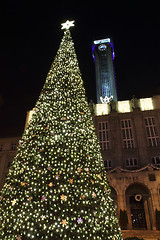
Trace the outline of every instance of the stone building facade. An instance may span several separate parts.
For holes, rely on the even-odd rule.
[[[160,240],[160,220],[160,96],[154,96],[151,98],[138,99],[134,98],[132,100],[126,101],[111,102],[106,104],[96,104],[90,103],[91,110],[97,134],[101,146],[104,165],[111,186],[112,194],[119,219],[124,239],[131,237],[137,237],[144,240]],[[11,163],[16,153],[16,147],[20,138],[20,137],[13,138],[0,138],[0,186],[3,186],[5,177],[8,172]],[[26,127],[34,110],[34,108],[32,111],[28,112],[26,122]],[[159,218],[157,217],[159,213]]]
[[[160,240],[160,222],[156,221],[158,213],[160,214],[160,96],[155,96],[151,98],[139,99],[134,98],[129,101],[110,102],[110,104],[99,104],[92,106],[92,112],[96,130],[99,140],[101,146],[104,163],[112,191],[112,195],[116,205],[124,239],[128,237],[135,237],[142,238],[145,240]]]

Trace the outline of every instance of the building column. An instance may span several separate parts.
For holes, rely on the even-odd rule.
[[[154,190],[154,193],[152,190],[151,194],[152,196],[153,208],[155,212],[157,208],[157,210],[160,210],[160,206],[158,196],[158,192],[157,194]],[[156,188],[156,190],[157,190],[157,189]]]
[[[117,197],[119,212],[121,208],[121,210],[126,210],[126,203],[125,196],[121,193],[122,194],[118,194]]]
[[[145,199],[144,200],[143,202],[144,206],[145,216],[146,220],[147,230],[151,230],[151,221],[149,208],[149,204],[147,204],[147,201],[149,200]]]
[[[148,200],[150,210],[152,225],[153,230],[156,230],[156,217],[155,215],[156,209],[159,210],[160,210],[160,206],[159,201],[157,188],[154,189],[153,187],[151,190],[151,196]]]
[[[152,225],[152,229],[155,230],[156,230],[156,225],[155,212],[153,208],[151,197],[148,199],[148,206],[151,220]]]
[[[128,230],[132,230],[133,229],[132,224],[131,214],[130,207],[130,196],[126,196],[126,207],[128,219]]]

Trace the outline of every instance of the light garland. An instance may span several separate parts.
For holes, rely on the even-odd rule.
[[[11,167],[0,197],[0,239],[6,240],[43,239],[61,239],[65,240],[90,239],[96,240],[111,239],[121,240],[122,238],[118,224],[113,202],[110,196],[111,192],[108,183],[100,152],[100,148],[95,131],[90,111],[85,96],[85,92],[72,39],[68,28],[65,33],[56,56],[46,79],[46,81],[36,104],[34,112],[20,142],[16,156]]]

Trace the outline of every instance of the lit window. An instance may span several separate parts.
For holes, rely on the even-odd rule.
[[[109,105],[107,104],[96,104],[95,108],[95,112],[96,116],[103,115],[108,115],[109,113]]]
[[[160,166],[160,156],[154,156],[156,157],[152,157],[152,164]]]
[[[128,158],[125,160],[126,166],[127,167],[134,167],[138,165],[137,160],[136,158]]]
[[[153,110],[153,105],[152,98],[143,98],[145,99],[140,99],[140,107],[142,111],[149,110]]]
[[[109,125],[108,121],[104,121],[106,122],[99,122],[99,127],[98,131],[99,129],[99,133],[98,136],[99,134],[99,139],[100,145],[102,150],[106,150],[110,148],[109,135]]]
[[[123,113],[127,112],[131,112],[130,102],[128,100],[126,101],[118,101],[118,112],[122,112]]]
[[[126,149],[133,148],[134,148],[134,141],[132,127],[132,123],[131,119],[124,119],[126,120],[121,120],[121,126],[122,134],[123,148],[128,148]]]
[[[155,118],[153,117],[146,117],[145,120],[146,133],[148,140],[149,147],[150,146],[159,146],[159,137],[155,121]]]
[[[104,166],[106,171],[109,171],[107,170],[111,169],[111,160],[104,160]]]

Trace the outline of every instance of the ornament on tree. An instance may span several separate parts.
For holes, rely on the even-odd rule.
[[[72,185],[73,183],[73,179],[70,179],[69,181]]]
[[[77,221],[79,224],[83,223],[83,219],[81,217],[77,219]]]
[[[19,235],[15,238],[18,240],[22,240],[22,239],[21,235]]]
[[[74,21],[71,21],[67,20],[66,22],[61,24],[62,26],[61,30],[62,29],[66,29],[67,31],[70,27],[74,26]]]
[[[52,187],[53,185],[52,181],[51,183],[50,181],[49,186]]]
[[[85,195],[81,195],[80,197],[83,201],[85,199]]]
[[[97,196],[95,192],[94,191],[92,195],[95,199]]]
[[[46,196],[42,196],[42,201],[45,201],[46,200]]]
[[[79,166],[77,170],[79,171],[77,172],[79,172],[83,171],[82,170],[81,166],[80,168]]]
[[[60,175],[58,174],[54,177],[58,180],[60,177]]]
[[[97,176],[101,181],[102,179],[102,178],[100,174],[97,174]]]
[[[31,201],[32,200],[32,196],[31,195],[28,199],[28,201]]]
[[[63,227],[67,225],[68,223],[66,219],[63,219],[61,223]]]
[[[63,194],[60,196],[60,197],[62,201],[66,201],[67,200],[67,196]]]
[[[21,185],[22,187],[26,185],[26,182],[22,182]]]
[[[12,202],[12,206],[14,206],[16,204],[17,200],[18,199],[13,199]]]

